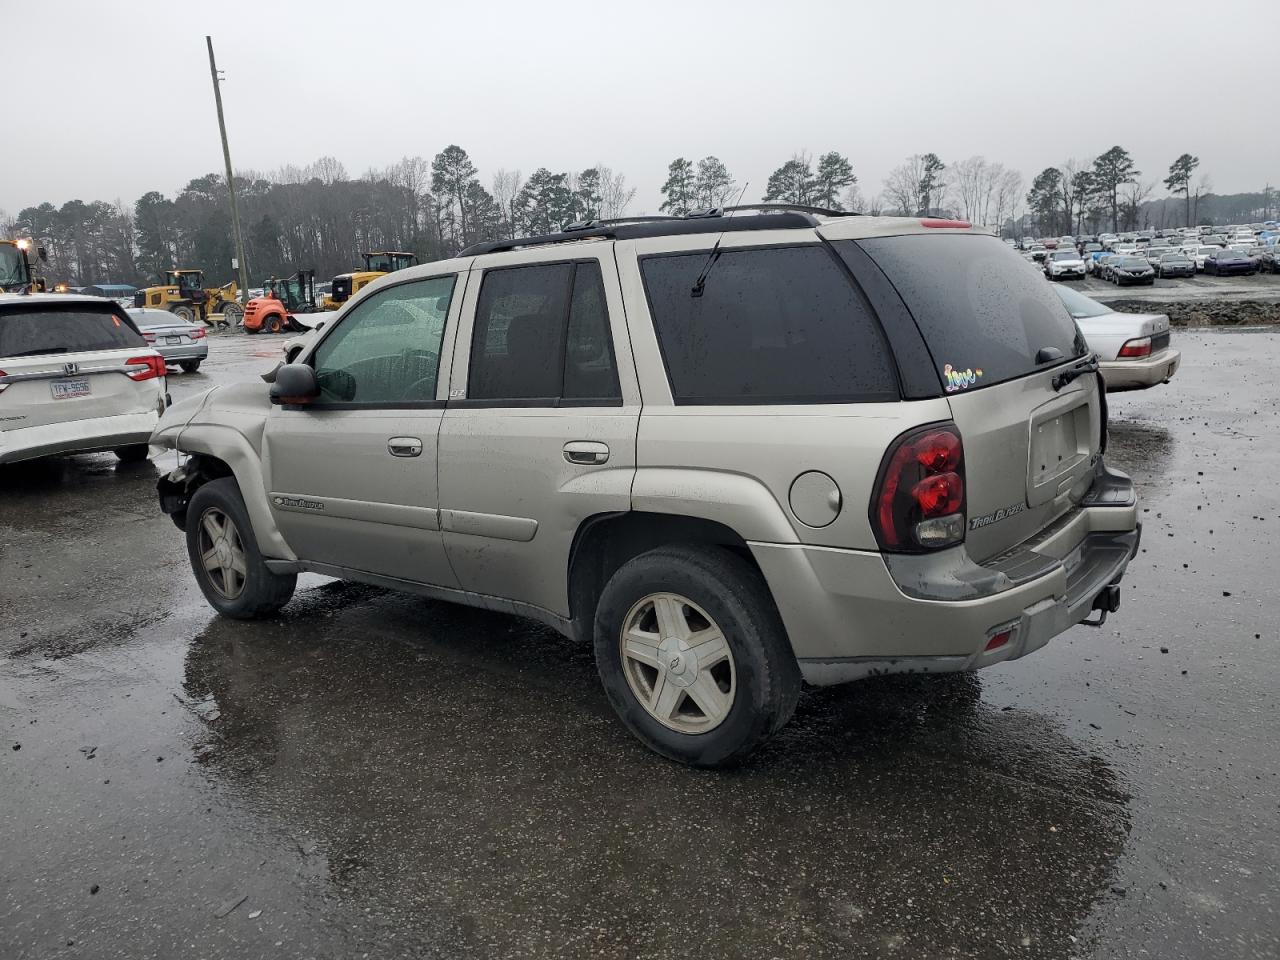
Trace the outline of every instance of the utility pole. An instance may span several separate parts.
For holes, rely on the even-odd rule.
[[[211,37],[207,35],[206,39],[212,80],[230,198],[230,202],[239,281],[239,291],[241,302],[246,302],[248,294],[248,276],[237,204],[232,165],[230,156],[219,84],[220,79],[215,60]]]

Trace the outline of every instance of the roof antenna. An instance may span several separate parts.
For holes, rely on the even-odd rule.
[[[704,292],[706,280],[712,268],[720,255],[720,245],[724,235],[724,231],[720,232],[703,268],[691,289],[691,297],[700,298]],[[739,204],[749,185],[748,180],[743,186],[738,198]]]

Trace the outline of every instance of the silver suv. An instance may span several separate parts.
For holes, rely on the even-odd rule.
[[[810,209],[705,212],[685,218],[575,224],[559,234],[477,245],[454,258],[394,273],[371,284],[263,384],[228,385],[171,407],[152,439],[189,455],[160,484],[161,507],[185,530],[194,572],[212,606],[231,618],[270,616],[290,600],[298,571],[313,571],[526,616],[593,643],[604,690],[628,729],[662,755],[701,766],[736,762],[788,721],[803,681],[824,686],[882,673],[967,671],[1027,655],[1078,622],[1098,622],[1119,607],[1118,583],[1139,542],[1134,489],[1128,477],[1104,467],[1106,411],[1095,359],[1055,292],[999,239],[956,221],[840,216]]]

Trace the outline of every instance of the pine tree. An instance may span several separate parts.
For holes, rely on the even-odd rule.
[[[813,202],[813,192],[815,188],[815,181],[808,157],[803,154],[797,154],[770,175],[763,199],[765,203],[776,202],[809,205]]]
[[[707,156],[698,162],[694,188],[697,207],[704,208],[724,207],[736,194],[736,183],[725,164],[714,156]]]
[[[674,216],[684,216],[696,205],[694,167],[692,162],[679,157],[671,162],[668,169],[668,178],[661,188],[664,199],[659,209]]]
[[[819,159],[813,184],[812,203],[834,210],[844,210],[840,197],[847,189],[857,182],[849,160],[838,152],[832,151],[822,155]]]

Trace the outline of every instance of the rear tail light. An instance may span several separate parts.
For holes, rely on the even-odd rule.
[[[143,332],[143,337],[145,342],[149,344],[154,344],[156,341],[156,335],[151,332]]]
[[[0,383],[0,393],[2,393],[8,388],[9,384],[5,383]],[[0,378],[3,378],[7,374],[2,370],[0,370]]]
[[[950,546],[962,542],[965,529],[965,491],[963,445],[955,424],[945,423],[910,431],[897,439],[886,454],[882,463],[870,510],[871,524],[880,547],[887,552],[919,552]]]
[[[201,339],[206,337],[206,331],[202,328],[192,328],[189,334],[192,339]]]
[[[1152,352],[1152,342],[1150,337],[1143,337],[1128,341],[1122,346],[1118,354],[1119,358],[1140,358],[1149,356]]]
[[[142,381],[164,377],[166,373],[166,366],[162,357],[153,355],[128,359],[126,366],[130,368],[127,373],[131,380]]]

